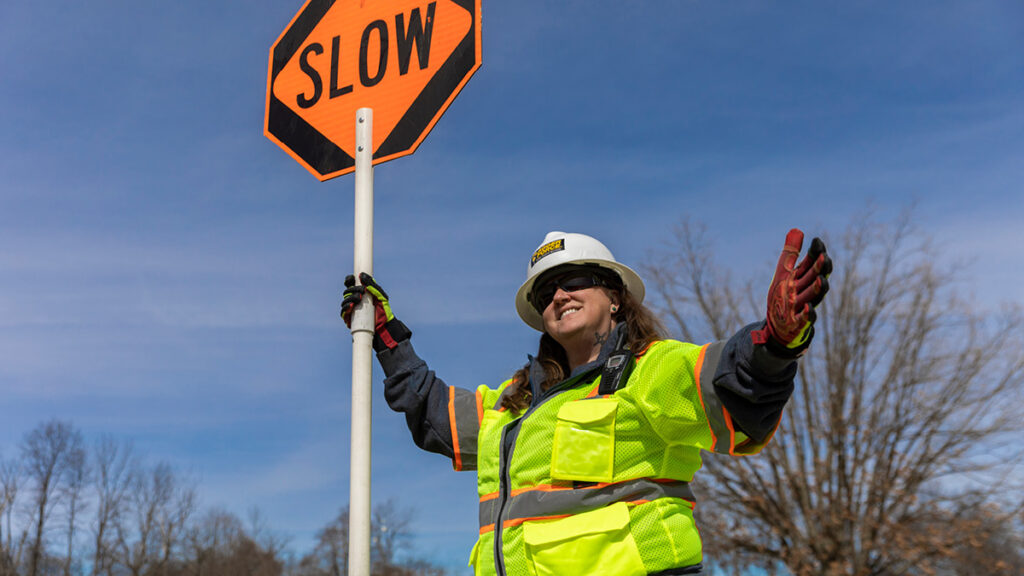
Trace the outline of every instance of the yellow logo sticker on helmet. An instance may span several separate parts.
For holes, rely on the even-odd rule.
[[[555,252],[564,250],[564,239],[559,239],[543,245],[535,251],[531,259],[531,266],[534,266],[542,258]]]

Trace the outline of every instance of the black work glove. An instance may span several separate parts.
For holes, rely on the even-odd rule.
[[[392,313],[387,294],[374,280],[369,274],[360,273],[360,285],[356,284],[354,275],[348,275],[345,280],[345,289],[341,306],[341,316],[347,326],[351,329],[351,315],[356,305],[361,301],[365,294],[369,293],[374,306],[375,316],[375,327],[373,341],[373,347],[376,352],[395,348],[399,342],[407,340],[411,337],[411,331],[399,320]]]

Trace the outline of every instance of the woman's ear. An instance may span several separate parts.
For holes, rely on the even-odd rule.
[[[620,309],[620,305],[621,299],[620,294],[616,291],[612,290],[608,290],[608,296],[611,303],[611,311],[614,315]]]

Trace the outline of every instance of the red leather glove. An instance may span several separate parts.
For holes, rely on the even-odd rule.
[[[386,292],[379,286],[371,276],[365,273],[360,273],[360,285],[357,285],[354,275],[347,276],[345,280],[345,289],[341,306],[341,316],[347,326],[351,329],[351,314],[366,292],[370,294],[375,311],[375,330],[373,340],[373,348],[378,352],[396,347],[399,342],[409,339],[411,335],[411,331],[393,315]]]
[[[804,236],[802,231],[794,228],[787,235],[785,245],[779,259],[774,277],[770,286],[767,301],[767,319],[765,328],[751,333],[754,344],[770,344],[773,349],[786,355],[799,356],[805,351],[813,334],[813,325],[816,319],[815,307],[822,301],[829,288],[827,279],[832,270],[832,262],[827,254],[824,243],[818,238],[814,238],[806,255],[799,265],[795,265],[801,250]]]

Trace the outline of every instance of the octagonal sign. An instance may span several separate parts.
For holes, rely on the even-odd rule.
[[[373,164],[413,153],[480,64],[480,0],[308,0],[271,48],[264,133],[322,181],[354,171],[355,159],[355,114],[360,107],[373,108]]]

